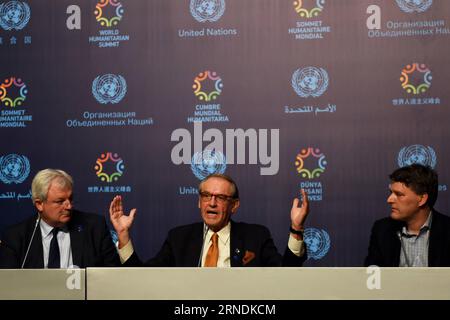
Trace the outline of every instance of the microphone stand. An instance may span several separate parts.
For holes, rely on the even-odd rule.
[[[205,239],[208,231],[209,231],[209,229],[208,225],[204,224],[204,230],[203,237],[202,246],[198,262],[198,267],[201,267],[202,265],[202,258],[204,250]]]

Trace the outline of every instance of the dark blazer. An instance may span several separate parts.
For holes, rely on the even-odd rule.
[[[230,248],[230,262],[232,267],[268,267],[291,266],[301,266],[307,257],[306,252],[302,257],[298,257],[293,254],[290,249],[286,247],[284,256],[279,255],[269,231],[266,227],[260,225],[243,223],[238,223],[231,221]],[[203,223],[195,223],[193,224],[181,226],[170,230],[168,236],[158,254],[153,258],[143,264],[135,251],[123,266],[171,267],[198,267],[203,241]]]
[[[382,267],[398,267],[400,262],[401,244],[397,232],[401,230],[405,223],[394,220],[388,217],[375,222],[372,229],[368,251],[368,255],[365,260],[365,266],[374,265]],[[429,267],[450,267],[450,218],[433,210],[432,222],[431,222],[429,243],[428,262]]]
[[[111,267],[120,266],[120,260],[108,229],[105,220],[101,215],[85,213],[79,211],[73,210],[71,219],[68,224],[71,245],[73,264],[81,268],[90,267]],[[11,227],[5,231],[0,246],[0,268],[20,268],[22,263],[37,220],[37,214],[18,224]],[[24,268],[44,268],[42,238],[39,225],[36,230]]]

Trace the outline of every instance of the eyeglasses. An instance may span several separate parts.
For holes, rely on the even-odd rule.
[[[209,202],[214,196],[216,200],[217,201],[221,203],[224,203],[230,200],[235,199],[231,196],[230,196],[222,194],[212,194],[208,192],[200,192],[200,199],[205,202]]]

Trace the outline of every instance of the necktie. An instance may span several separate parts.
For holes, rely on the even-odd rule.
[[[57,235],[59,231],[59,228],[54,228],[52,231],[53,237],[50,243],[49,257],[48,262],[48,268],[60,268],[60,254],[59,247],[57,239]]]
[[[213,233],[212,238],[211,236],[212,243],[208,250],[206,257],[204,266],[207,267],[217,267],[217,263],[219,255],[218,240],[218,235],[217,233]]]

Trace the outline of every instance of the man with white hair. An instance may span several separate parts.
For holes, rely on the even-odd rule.
[[[62,170],[50,169],[45,169],[38,172],[32,182],[32,201],[38,213],[18,224],[11,227],[5,231],[0,246],[0,268],[33,268],[110,267],[120,266],[120,261],[112,240],[104,218],[100,215],[81,212],[73,208],[73,178]]]

